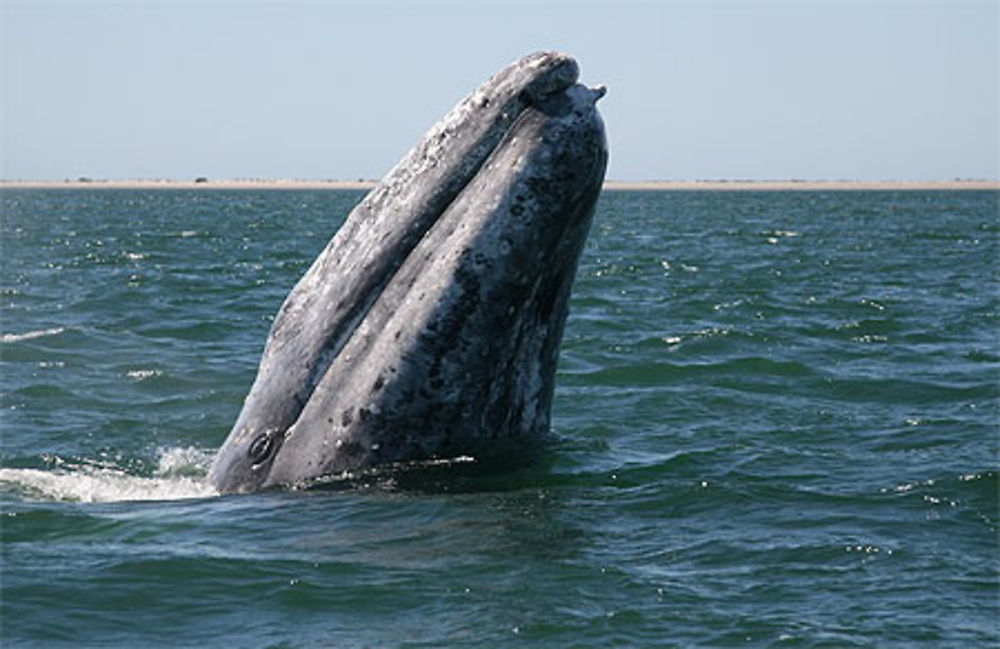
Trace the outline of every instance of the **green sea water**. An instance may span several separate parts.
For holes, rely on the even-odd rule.
[[[604,192],[575,285],[557,378],[552,442],[516,467],[485,467],[470,463],[370,472],[314,490],[217,497],[202,481],[249,388],[270,322],[280,303],[362,194],[354,191],[3,190],[0,373],[0,644],[5,647],[101,646],[130,647],[588,647],[671,646],[985,647],[1000,642],[998,423],[1000,416],[1000,222],[997,192]]]

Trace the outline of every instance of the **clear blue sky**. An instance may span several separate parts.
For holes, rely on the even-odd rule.
[[[608,131],[611,154],[609,179],[905,179],[998,178],[998,30],[998,4],[989,0],[824,1],[578,2],[547,0],[495,2],[307,2],[300,0],[261,2],[163,0],[101,1],[2,0],[2,166],[0,176],[7,179],[120,178],[380,178],[447,109],[498,69],[533,49],[560,49],[575,55],[585,82],[609,87],[600,105]]]

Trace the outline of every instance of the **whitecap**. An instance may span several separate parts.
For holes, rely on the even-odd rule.
[[[160,477],[187,476],[204,477],[207,473],[215,454],[214,451],[193,447],[161,447],[158,451],[158,465],[155,474]]]
[[[125,373],[127,377],[137,382],[153,377],[161,375],[160,370],[131,370]]]
[[[164,501],[212,497],[219,494],[204,478],[212,456],[212,452],[191,448],[164,448],[159,450],[158,466],[153,476],[137,476],[115,467],[84,464],[67,468],[65,461],[56,463],[62,466],[53,470],[18,468],[0,468],[0,485],[18,490],[28,499],[93,503],[136,501]]]
[[[59,334],[66,330],[63,326],[41,330],[36,330],[18,334],[3,334],[0,340],[4,343],[12,343]]]

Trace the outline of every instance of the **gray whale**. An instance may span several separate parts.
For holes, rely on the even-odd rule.
[[[501,70],[458,104],[362,200],[284,301],[269,332],[257,375],[232,430],[215,457],[207,479],[221,492],[249,491],[279,485],[301,485],[326,476],[388,464],[488,454],[492,448],[534,438],[549,430],[555,370],[573,280],[607,165],[607,144],[596,102],[605,92],[578,84],[579,66],[567,54],[539,51]]]

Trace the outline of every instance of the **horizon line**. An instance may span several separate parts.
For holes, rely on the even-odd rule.
[[[752,179],[623,180],[607,179],[603,182],[602,190],[696,190],[701,189],[802,190],[866,189],[891,190],[975,189],[1000,190],[1000,179],[956,178],[945,180],[866,180],[850,179],[810,180],[794,179]],[[214,179],[203,176],[188,180],[167,178],[101,179],[82,176],[75,179],[43,180],[0,179],[0,189],[116,188],[121,189],[320,189],[369,190],[377,186],[380,180],[361,178],[354,180],[330,179],[252,178],[222,178]]]

